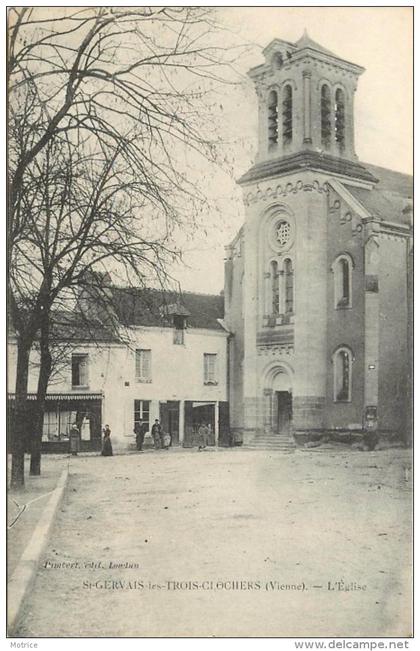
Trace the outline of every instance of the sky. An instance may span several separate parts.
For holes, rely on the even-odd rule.
[[[173,269],[173,273],[180,282],[183,290],[218,294],[223,288],[224,281],[223,272],[224,248],[234,237],[244,220],[241,191],[235,181],[252,165],[256,150],[257,105],[252,83],[246,76],[247,69],[264,62],[261,51],[273,38],[296,42],[306,28],[311,38],[340,57],[364,67],[365,71],[359,80],[355,103],[355,143],[358,160],[412,174],[412,119],[413,115],[412,28],[412,9],[407,7],[232,7],[219,9],[219,18],[232,33],[232,42],[239,38],[252,46],[237,64],[244,78],[240,88],[227,91],[223,99],[223,116],[227,129],[233,133],[233,171],[230,175],[209,169],[203,170],[207,177],[209,195],[217,208],[209,220],[209,228],[198,231],[192,241],[185,243],[184,265]]]

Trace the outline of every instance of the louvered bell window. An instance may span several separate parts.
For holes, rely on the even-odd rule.
[[[282,114],[283,138],[283,144],[287,144],[292,141],[293,133],[293,119],[292,110],[293,106],[292,89],[290,85],[286,85],[283,91]]]
[[[344,94],[342,90],[338,89],[335,96],[335,139],[341,150],[345,148],[345,113]]]
[[[269,94],[268,101],[268,142],[270,147],[275,146],[278,141],[278,97],[276,91],[272,90]]]
[[[327,85],[323,85],[321,91],[321,139],[323,147],[329,147],[331,143],[331,94],[330,89]]]

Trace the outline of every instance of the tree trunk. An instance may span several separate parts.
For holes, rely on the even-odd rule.
[[[12,454],[11,487],[14,488],[24,487],[24,460],[27,425],[27,397],[29,362],[29,358],[31,346],[27,339],[18,336],[17,350],[16,386],[15,393],[15,403],[14,426],[12,434]]]
[[[51,372],[52,364],[52,359],[49,347],[49,315],[45,309],[45,314],[43,318],[41,326],[40,347],[40,366],[37,391],[37,400],[36,409],[35,428],[31,437],[31,446],[30,475],[41,475],[41,448],[45,406],[46,394]]]

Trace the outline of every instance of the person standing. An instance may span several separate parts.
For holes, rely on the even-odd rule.
[[[154,425],[152,426],[152,430],[151,432],[154,443],[154,447],[156,451],[157,450],[160,449],[161,445],[163,448],[163,435],[162,428],[160,424],[158,419],[155,419]]]
[[[205,424],[201,423],[198,429],[198,451],[202,451],[201,450],[206,448],[207,442],[207,428]]]
[[[104,456],[113,456],[113,453],[111,439],[111,431],[108,424],[103,428],[103,438],[101,455]]]
[[[145,435],[148,429],[147,423],[140,421],[141,422],[135,424],[134,432],[136,435],[136,446],[138,451],[143,451],[142,449],[144,442]]]
[[[76,423],[73,423],[72,427],[71,427],[69,435],[70,451],[73,456],[77,456],[77,455],[80,450],[80,433]]]

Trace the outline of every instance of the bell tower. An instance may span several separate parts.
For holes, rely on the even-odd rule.
[[[293,423],[294,433],[321,431],[325,428],[331,392],[327,390],[332,368],[327,337],[332,274],[329,259],[332,250],[355,246],[356,240],[350,235],[351,245],[344,239],[336,243],[331,236],[331,188],[338,183],[340,187],[353,186],[369,190],[377,183],[371,172],[358,161],[354,146],[354,99],[358,79],[364,69],[337,56],[312,40],[306,32],[295,44],[275,38],[264,50],[264,63],[250,70],[249,75],[255,86],[259,101],[258,122],[258,151],[255,163],[238,181],[244,190],[245,220],[243,232],[243,317],[244,323],[243,392],[244,422],[251,432],[288,430],[284,422]]]
[[[311,39],[305,30],[304,34],[295,44],[275,38],[263,51],[265,62],[249,71],[249,75],[254,82],[259,101],[259,116],[257,165],[288,157],[292,163],[294,157],[298,165],[311,162],[324,169],[326,160],[330,167],[334,159],[350,163],[349,173],[353,172],[351,163],[358,165],[354,145],[354,97],[359,76],[364,72],[364,68],[340,58]]]

